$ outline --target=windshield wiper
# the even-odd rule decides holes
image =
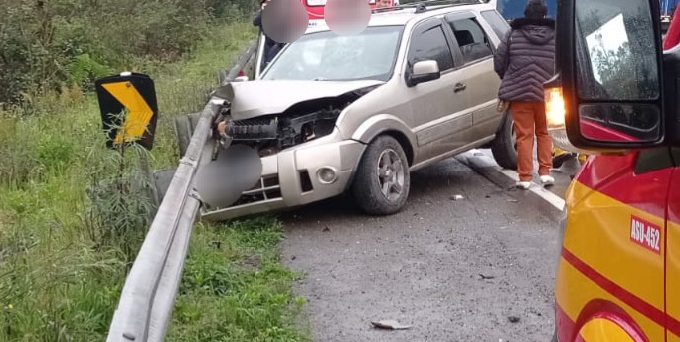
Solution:
[[[329,79],[325,77],[320,76],[318,77],[317,77],[311,80],[316,81],[325,81],[329,80]]]

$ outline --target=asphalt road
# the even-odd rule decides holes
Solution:
[[[368,217],[360,213],[348,198],[339,198],[312,205],[282,215],[286,238],[282,246],[285,263],[293,269],[305,273],[304,279],[296,284],[296,293],[308,299],[307,311],[315,341],[549,341],[553,332],[553,287],[557,255],[557,221],[561,212],[533,192],[513,189],[514,181],[505,175],[488,177],[494,172],[476,172],[463,164],[465,157],[449,160],[412,174],[412,186],[407,206],[401,213],[386,217]],[[412,326],[407,330],[386,330],[373,328],[370,322],[388,319]],[[562,194],[570,177],[556,173],[559,182],[551,191]],[[452,200],[454,195],[463,195],[461,200]]]

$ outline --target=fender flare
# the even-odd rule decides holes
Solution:
[[[361,124],[352,134],[351,139],[357,141],[368,144],[378,136],[384,134],[389,134],[399,141],[407,155],[409,165],[413,165],[414,161],[417,160],[417,138],[415,134],[404,121],[392,115],[386,114],[380,114],[370,118]]]

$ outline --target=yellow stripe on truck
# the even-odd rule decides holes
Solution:
[[[589,278],[574,267],[563,257],[561,257],[558,268],[560,276],[556,284],[555,293],[557,303],[572,322],[577,322],[584,308],[594,300],[603,300],[614,304],[624,310],[635,322],[647,337],[652,341],[664,341],[664,328],[642,314],[638,312],[613,295],[606,291]],[[588,336],[583,336],[586,341],[601,341],[601,339],[585,338]]]
[[[611,303],[624,310],[651,341],[665,341],[665,332],[659,317],[665,312],[664,301],[664,261],[665,247],[663,241],[665,237],[664,226],[664,218],[655,216],[594,190],[575,180],[567,191],[568,217],[563,244],[570,258],[561,257],[558,270],[559,276],[556,285],[556,300],[566,315],[574,322],[592,317],[580,317],[587,306],[597,300]],[[642,244],[634,238],[638,221],[645,222],[660,228],[659,247],[658,251]],[[589,339],[583,336],[586,340],[599,341],[600,339]],[[607,307],[598,309],[607,312]],[[580,263],[577,269],[575,262]]]
[[[664,254],[663,237],[664,218],[654,216],[593,190],[578,182],[573,183],[570,194],[579,201],[569,200],[567,202],[577,204],[569,208],[569,214],[564,242],[564,246],[574,255],[602,275],[659,310],[664,311]],[[644,220],[661,228],[660,249],[658,253],[644,247],[631,240],[631,220],[633,216]]]
[[[680,318],[680,224],[669,220],[667,229],[668,239],[667,272],[666,276],[667,286],[667,297],[666,301],[667,305],[667,313],[671,318],[669,324],[677,325]],[[680,342],[680,337],[674,334],[669,332],[668,337],[668,342]],[[679,329],[672,329],[676,331]]]

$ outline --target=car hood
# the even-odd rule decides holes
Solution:
[[[277,80],[271,81],[255,80],[243,82],[233,82],[219,87],[215,92],[215,96],[228,100],[231,104],[231,116],[236,120],[242,120],[265,115],[282,113],[291,106],[304,101],[325,98],[332,98],[356,90],[385,83],[377,80],[352,81],[285,81]]]

